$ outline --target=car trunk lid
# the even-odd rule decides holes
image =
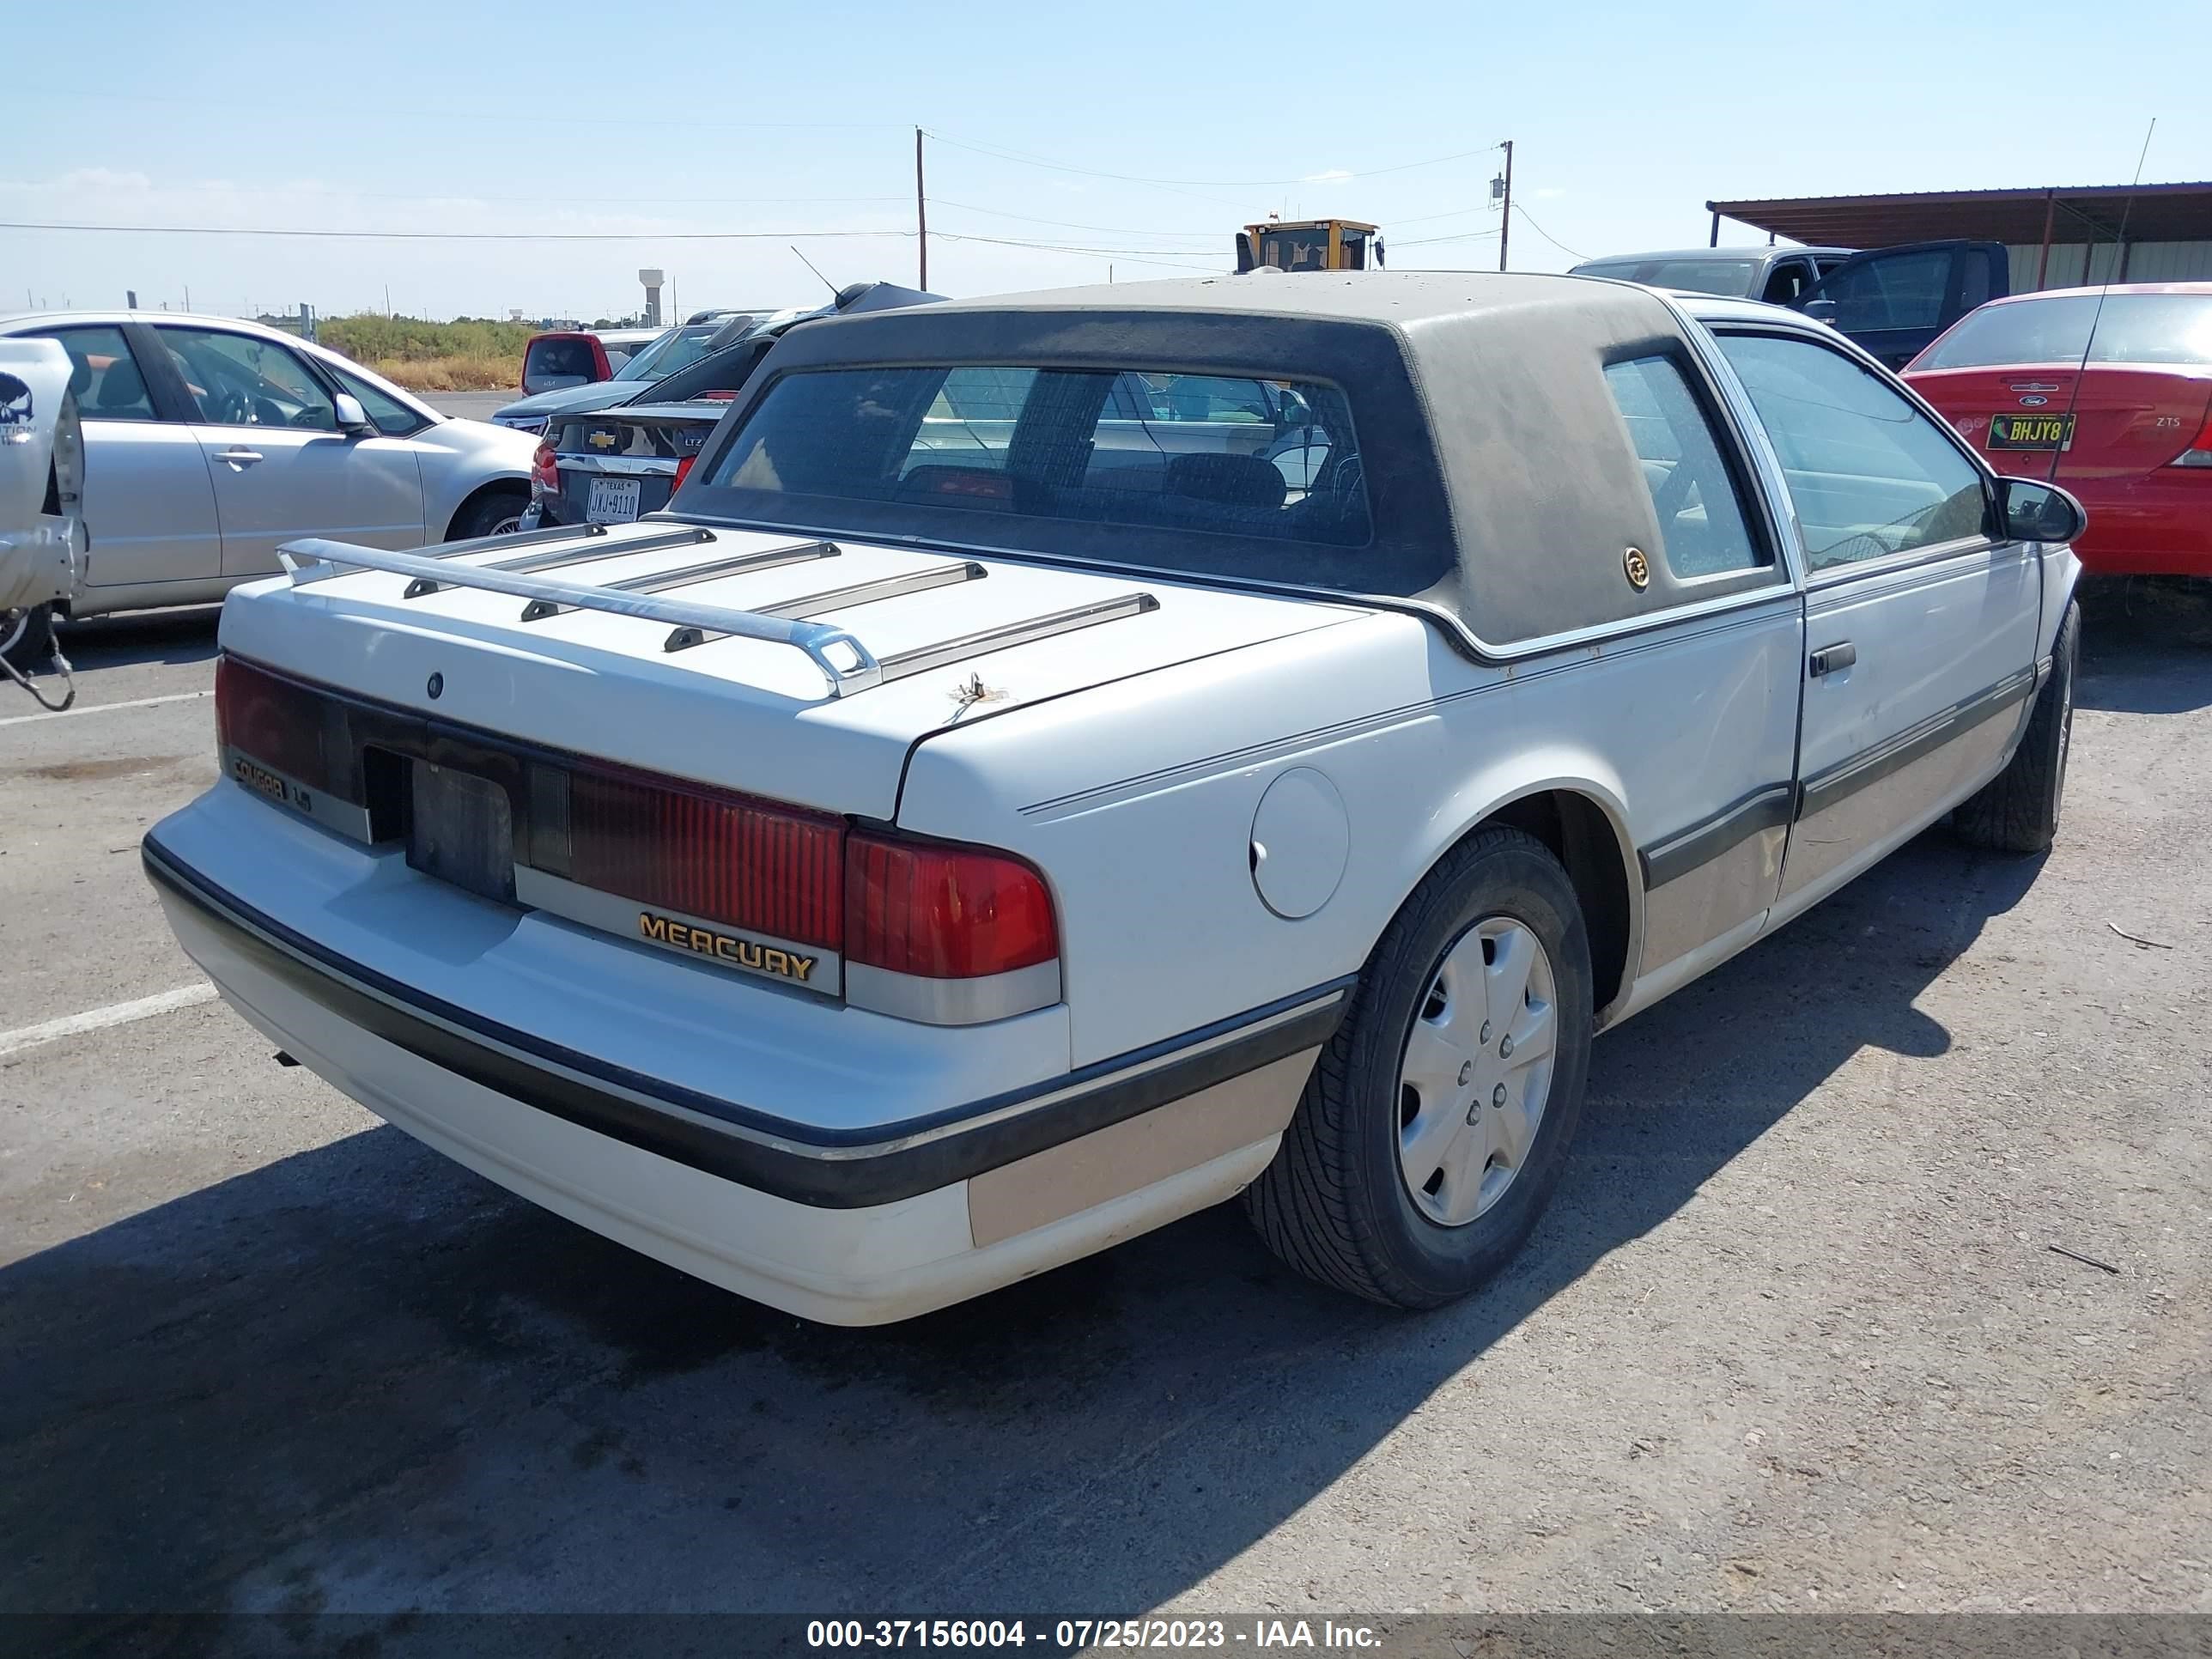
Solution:
[[[2212,368],[2091,365],[2085,371],[2077,365],[1959,368],[1915,373],[1911,384],[1986,454],[1998,471],[2044,477],[2057,453],[2057,482],[2076,485],[2137,476],[2171,463],[2194,441],[2212,410]]]
[[[224,650],[297,677],[453,726],[830,812],[893,820],[907,754],[933,731],[1193,659],[1329,624],[1361,613],[1354,605],[1031,562],[768,532],[697,527],[665,520],[603,531],[489,544],[435,562],[441,574],[488,566],[488,578],[530,586],[563,582],[661,611],[659,617],[617,614],[379,570],[361,570],[240,589],[225,611]],[[840,688],[793,645],[730,635],[710,624],[726,611],[846,629],[880,665],[880,680]],[[710,625],[681,625],[697,606]]]

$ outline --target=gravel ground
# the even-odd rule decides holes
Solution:
[[[1273,1266],[1231,1212],[1214,1212],[1026,1285],[909,1325],[864,1333],[813,1328],[725,1295],[534,1210],[377,1124],[209,1000],[0,1056],[0,1612],[738,1609],[860,1613],[1273,1610],[2212,1611],[2212,1166],[2205,1122],[2212,977],[2212,634],[2162,596],[2103,594],[2091,611],[2066,827],[2048,860],[1996,861],[1929,836],[1771,940],[1599,1043],[1582,1139],[1559,1200],[1517,1266],[1483,1297],[1427,1317],[1395,1317],[1310,1287]],[[178,613],[72,629],[87,707],[181,694],[187,699],[0,726],[0,1031],[194,984],[137,868],[137,836],[211,779],[210,616]],[[372,1627],[397,1652],[404,1618]]]

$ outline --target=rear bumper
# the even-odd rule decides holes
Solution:
[[[413,989],[334,954],[217,886],[149,835],[144,863],[181,944],[240,1012],[286,1051],[379,1115],[511,1190],[672,1266],[799,1316],[836,1323],[871,1324],[919,1314],[1078,1258],[1229,1196],[1266,1167],[1319,1048],[1340,1018],[1348,988],[1340,983],[1012,1095],[990,1097],[873,1140],[819,1132],[595,1060]]]
[[[2074,547],[2086,570],[2099,574],[2166,574],[2212,576],[2212,469],[2163,468],[2114,489],[2094,480],[2077,487],[2061,475],[2060,482],[2079,495],[2089,516],[2088,528]]]

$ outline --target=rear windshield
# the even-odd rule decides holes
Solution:
[[[1674,259],[1607,261],[1576,266],[1572,274],[1622,280],[1664,288],[1723,295],[1743,296],[1750,292],[1756,261],[1747,259],[1677,258]]]
[[[2094,363],[2212,365],[2212,294],[2113,294],[2105,296],[2101,313],[2094,293],[2030,299],[1988,306],[1970,313],[1909,367],[1922,370],[2021,364],[2081,362],[2087,346],[2087,361]]]
[[[613,376],[616,380],[632,381],[658,380],[698,360],[716,332],[715,325],[702,325],[674,329],[636,350]]]
[[[785,374],[750,411],[703,483],[744,495],[747,514],[830,528],[839,503],[879,504],[1170,532],[1130,546],[1128,562],[1190,570],[1220,569],[1195,539],[1213,535],[1336,549],[1363,546],[1371,539],[1368,501],[1349,406],[1335,386],[1294,380],[1145,370],[1069,370],[1010,366],[850,368]]]

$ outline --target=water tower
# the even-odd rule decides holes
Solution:
[[[659,269],[641,269],[636,275],[645,290],[645,320],[647,326],[659,327],[661,323],[661,295],[665,280],[665,272]]]

